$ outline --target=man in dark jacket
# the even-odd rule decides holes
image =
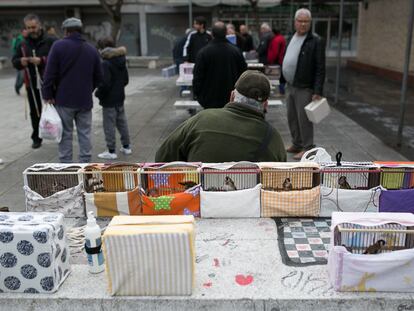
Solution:
[[[244,52],[249,52],[253,50],[254,50],[254,45],[252,36],[249,34],[247,26],[243,24],[241,24],[239,30],[240,28],[240,33],[244,40],[242,50]]]
[[[246,70],[247,66],[240,50],[226,39],[226,25],[222,22],[216,22],[212,30],[214,38],[211,43],[200,51],[197,57],[193,73],[193,90],[195,99],[199,102],[202,107],[206,108],[222,108],[228,102],[235,83],[240,76],[242,72]]]
[[[107,150],[97,156],[103,159],[117,159],[116,148],[116,144],[115,127],[119,130],[122,146],[119,151],[127,155],[131,154],[130,142],[128,126],[124,108],[125,93],[124,88],[129,83],[129,78],[126,63],[126,47],[120,47],[116,48],[114,42],[111,37],[98,40],[98,47],[103,60],[103,79],[94,95],[100,99],[100,104],[103,108],[103,127],[107,146]]]
[[[186,41],[183,48],[183,57],[185,62],[195,63],[198,52],[210,42],[212,38],[210,34],[206,30],[206,20],[203,16],[199,16],[194,19],[193,27],[195,30],[189,33]]]
[[[41,96],[40,95],[41,82],[46,64],[48,54],[55,39],[48,37],[43,30],[38,16],[31,14],[25,16],[24,21],[25,27],[29,35],[17,45],[12,60],[13,66],[18,70],[24,70],[24,80],[30,108],[30,117],[33,131],[31,136],[32,142],[32,148],[36,149],[40,147],[42,142],[38,135],[39,124],[42,108]]]
[[[179,38],[175,41],[172,53],[173,55],[173,59],[176,66],[176,72],[178,75],[179,71],[179,68],[180,64],[184,63],[183,53],[183,49],[185,44],[186,43],[188,34],[192,31],[190,30],[192,29],[188,28],[185,33],[185,36]]]
[[[259,63],[261,63],[265,65],[267,65],[267,58],[268,48],[271,41],[273,37],[273,33],[271,28],[268,23],[263,23],[260,28],[260,42],[258,48],[257,46],[257,51]]]
[[[92,100],[92,92],[102,80],[102,70],[100,57],[95,47],[85,41],[81,36],[82,24],[81,20],[74,18],[69,18],[64,21],[62,25],[65,35],[64,39],[56,41],[51,50],[47,64],[42,92],[44,100],[51,104],[55,104],[58,113],[62,121],[63,131],[61,142],[59,144],[59,158],[62,163],[68,163],[72,162],[72,146],[73,122],[76,123],[79,145],[79,162],[90,162],[92,149],[91,140],[92,112],[93,101]]]
[[[294,159],[300,160],[305,151],[314,148],[313,135],[313,125],[308,119],[305,112],[304,107],[312,101],[321,99],[325,75],[325,46],[323,41],[318,35],[314,34],[310,31],[311,25],[311,12],[306,9],[299,9],[295,15],[295,33],[288,45],[283,62],[282,69],[283,75],[287,83],[286,92],[287,90],[287,113],[289,126],[292,138],[292,144],[286,151],[295,154]]]
[[[215,162],[248,161],[258,162],[263,161],[271,161],[282,162],[286,161],[286,154],[284,145],[279,133],[270,124],[265,121],[264,112],[270,92],[270,82],[263,73],[249,70],[243,73],[236,83],[235,88],[231,95],[230,102],[224,108],[204,110],[181,124],[164,142],[159,148],[155,157],[156,162],[186,161],[193,162]]]

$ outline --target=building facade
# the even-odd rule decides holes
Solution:
[[[132,0],[125,0],[122,9],[122,21],[120,43],[128,48],[128,55],[170,56],[173,45],[176,39],[184,35],[185,29],[189,27],[189,5],[141,5]],[[52,1],[48,0],[2,0],[0,4],[0,56],[11,56],[11,50],[10,46],[13,38],[23,28],[22,19],[29,11],[38,14],[46,25],[54,25],[58,31],[64,19],[73,15],[83,19],[85,36],[93,42],[111,33],[111,24],[105,12],[97,0],[85,0],[81,1],[67,0]],[[293,15],[296,9],[309,5],[309,1],[285,1],[278,5],[259,8],[255,11],[248,5],[238,5],[192,6],[192,16],[202,15],[206,17],[209,22],[208,27],[211,27],[211,23],[219,19],[237,25],[243,23],[248,25],[257,43],[259,25],[263,22],[267,22],[274,28],[279,30],[288,37],[293,28]],[[337,0],[325,5],[323,1],[315,1],[312,6],[313,20],[312,29],[326,39],[327,55],[334,56],[338,42],[338,31],[339,5]],[[355,1],[345,1],[345,14],[342,47],[344,56],[355,56],[357,51],[358,5]]]

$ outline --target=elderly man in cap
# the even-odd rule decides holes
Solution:
[[[155,162],[186,161],[217,162],[240,161],[286,161],[286,154],[281,136],[269,123],[265,121],[264,112],[270,92],[270,82],[261,72],[248,70],[242,74],[236,83],[228,104],[224,108],[209,109],[202,111],[184,122],[174,131],[170,135],[159,148],[155,157]]]
[[[62,140],[59,144],[59,158],[62,163],[68,163],[72,162],[72,147],[73,121],[76,124],[79,147],[79,162],[90,162],[92,149],[91,140],[92,110],[93,103],[92,98],[92,93],[102,79],[103,76],[100,57],[95,47],[85,41],[81,36],[82,24],[81,20],[74,18],[69,18],[63,22],[62,27],[65,36],[63,39],[56,41],[51,50],[46,68],[42,94],[45,101],[50,104],[54,104],[62,120],[63,130]]]

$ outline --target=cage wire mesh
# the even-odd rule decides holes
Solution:
[[[261,168],[261,181],[263,190],[276,191],[301,190],[305,190],[310,189],[319,185],[320,183],[320,172],[318,168],[310,167],[305,167],[301,168]]]
[[[208,167],[202,168],[201,173],[201,184],[204,191],[223,191],[236,190],[249,189],[254,187],[260,183],[260,170],[257,166],[245,164],[238,164],[226,169],[219,169]]]
[[[78,173],[82,166],[73,165],[69,166],[56,164],[37,164],[39,165],[34,165],[26,169],[23,174],[25,179],[25,183],[31,190],[36,192],[43,197],[48,197],[60,191],[68,189],[77,186],[81,181]]]
[[[160,164],[155,164],[150,166],[144,167],[141,171],[141,185],[146,195],[155,197],[183,192],[188,189],[192,188],[200,183],[200,174],[198,166],[188,165],[174,165],[167,167]]]
[[[130,191],[139,186],[138,170],[141,166],[139,164],[129,163],[118,163],[109,165],[101,164],[96,164],[85,167],[83,171],[85,192],[89,193],[98,192],[119,192]]]
[[[398,250],[406,249],[410,249],[414,247],[414,227],[407,227],[396,223],[392,223],[376,226],[365,226],[348,223],[343,223],[335,227],[334,232],[334,246],[343,246],[347,248],[347,250],[355,254],[374,254],[385,253]]]

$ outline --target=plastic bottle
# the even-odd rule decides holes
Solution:
[[[101,229],[97,223],[92,211],[88,212],[87,224],[84,231],[85,239],[85,250],[87,254],[88,264],[90,273],[99,273],[105,270],[104,262],[104,258],[102,252],[101,246],[102,242],[101,237]]]

